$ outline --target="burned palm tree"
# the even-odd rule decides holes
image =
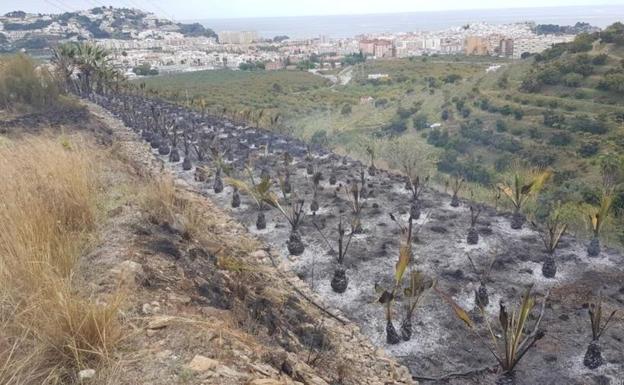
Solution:
[[[375,146],[371,143],[364,148],[366,152],[369,157],[370,162],[369,164],[368,171],[369,175],[374,176],[377,170],[377,169],[375,165],[376,154],[376,150]]]
[[[562,221],[559,206],[549,215],[543,226],[539,226],[534,223],[533,224],[539,231],[540,238],[542,239],[547,255],[545,256],[542,268],[542,273],[545,278],[554,278],[557,270],[555,258],[555,252],[560,242],[561,238],[567,229],[568,225]]]
[[[521,211],[527,201],[533,196],[536,196],[553,174],[549,171],[530,171],[522,173],[518,172],[513,175],[511,183],[502,183],[497,186],[507,199],[512,203],[514,209],[510,228],[518,230],[522,228],[525,220],[525,216]]]
[[[496,385],[507,385],[515,383],[514,371],[521,359],[534,347],[536,342],[543,338],[545,334],[540,328],[546,305],[548,293],[543,298],[539,314],[535,317],[530,316],[536,304],[536,299],[531,295],[532,285],[527,288],[522,300],[519,309],[510,313],[504,303],[500,301],[498,321],[500,332],[493,328],[487,316],[483,317],[492,342],[488,343],[485,338],[481,336],[469,314],[462,308],[447,294],[436,288],[436,292],[451,306],[455,314],[491,353],[499,364],[502,374],[496,381]],[[536,320],[532,327],[528,326],[531,318]],[[504,338],[498,337],[499,332]]]
[[[307,153],[305,158],[306,164],[306,171],[307,175],[313,175],[315,171],[313,153],[312,155],[311,147],[307,145]]]
[[[173,163],[176,163],[180,161],[180,157],[178,149],[178,137],[179,139],[178,125],[173,125],[171,130],[170,131],[171,150],[169,154],[169,161]]]
[[[592,238],[587,248],[587,254],[591,257],[597,257],[600,253],[600,234],[605,223],[609,216],[614,198],[610,192],[604,192],[599,207],[592,207],[587,214],[588,220],[592,233]]]
[[[224,152],[220,148],[216,134],[211,144],[210,149],[212,161],[215,167],[215,176],[213,186],[214,192],[218,194],[223,191],[224,187],[221,175],[222,172],[227,169],[227,166],[224,159]],[[261,177],[262,180],[268,179],[270,178],[266,177]]]
[[[604,363],[601,352],[601,348],[599,343],[599,339],[609,325],[610,322],[616,313],[616,310],[612,311],[603,324],[602,321],[603,314],[602,303],[602,296],[600,295],[596,303],[591,303],[588,310],[590,318],[592,334],[592,340],[588,346],[583,362],[585,366],[591,369],[595,369],[599,367]]]
[[[254,178],[252,170],[248,168],[247,170],[249,177],[249,183],[239,179],[230,178],[226,178],[226,183],[230,184],[236,191],[242,191],[251,197],[255,203],[258,211],[256,222],[256,227],[258,230],[262,230],[266,228],[266,219],[264,214],[265,202],[271,199],[270,195],[271,181],[268,179],[263,179],[257,184]]]
[[[190,154],[193,138],[193,128],[189,125],[184,128],[183,133],[184,158],[183,160],[182,167],[184,171],[188,171],[192,169],[192,163],[190,158]]]
[[[434,286],[434,281],[428,279],[419,271],[411,271],[409,278],[409,286],[405,288],[403,293],[406,300],[405,307],[405,314],[401,326],[401,336],[404,341],[409,341],[411,338],[413,330],[412,326],[412,322],[414,311],[418,306],[423,295],[426,291]]]
[[[337,242],[338,251],[335,250],[328,239],[315,222],[314,225],[333,254],[337,254],[337,267],[336,267],[330,284],[334,292],[339,293],[344,293],[348,286],[348,279],[346,275],[346,270],[344,267],[344,260],[352,240],[354,234],[353,227],[345,241],[346,230],[343,224],[342,218],[341,216],[337,230]]]
[[[456,176],[452,178],[451,184],[452,192],[452,196],[450,205],[453,207],[459,207],[460,204],[458,195],[463,185],[464,181],[463,177]]]
[[[233,208],[237,208],[240,207],[241,201],[239,192],[238,188],[234,186],[233,189],[231,204],[232,209]]]
[[[399,249],[399,258],[395,268],[394,284],[391,290],[385,290],[376,286],[377,290],[382,292],[378,302],[385,305],[386,321],[386,342],[389,344],[397,344],[402,340],[397,332],[392,319],[392,306],[395,300],[400,287],[401,287],[404,274],[412,258],[412,239],[413,221],[410,215],[406,226],[402,225],[391,213],[390,216],[392,220],[399,225],[403,239],[402,240]]]
[[[415,220],[420,218],[421,214],[421,197],[424,190],[429,180],[429,175],[421,179],[420,176],[411,174],[408,178],[409,191],[411,192],[410,214]]]
[[[313,215],[316,215],[316,212],[319,210],[318,193],[319,188],[321,179],[322,179],[322,174],[319,170],[314,173],[313,180],[313,196],[312,201],[310,205],[310,210],[312,211]]]
[[[345,195],[349,203],[349,206],[352,212],[352,226],[353,230],[357,235],[363,232],[361,221],[362,204],[360,194],[360,190],[356,181],[352,181],[350,187],[344,186]]]
[[[366,174],[364,169],[360,168],[359,172],[360,180],[360,192],[359,190],[360,199],[366,199],[368,195],[368,192],[366,186]]]
[[[478,219],[483,209],[481,205],[470,205],[470,227],[468,231],[467,238],[467,243],[470,245],[474,245],[478,244],[479,238],[479,233],[476,227]]]
[[[476,307],[482,310],[489,305],[489,296],[487,288],[487,284],[492,268],[497,256],[497,252],[494,251],[488,265],[481,270],[479,270],[471,257],[469,255],[468,257],[471,267],[478,278],[480,283],[478,288],[475,292],[475,303]]]
[[[302,254],[305,249],[299,230],[299,226],[304,216],[304,200],[296,197],[292,197],[287,207],[285,208],[280,204],[278,199],[274,194],[270,193],[265,198],[265,202],[279,211],[288,222],[291,227],[289,238],[287,242],[287,248],[290,254],[297,256]]]
[[[332,166],[330,173],[329,180],[329,185],[334,186],[337,182],[337,177],[335,167]]]

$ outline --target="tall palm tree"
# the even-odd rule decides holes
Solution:
[[[53,51],[53,55],[51,61],[54,65],[58,74],[62,79],[66,92],[70,91],[73,85],[72,78],[77,68],[77,61],[76,57],[78,52],[77,45],[73,43],[65,43],[57,46]]]
[[[108,52],[103,48],[90,43],[79,44],[77,50],[77,60],[78,68],[80,71],[83,87],[82,91],[88,94],[92,91],[92,80],[94,76],[96,76],[109,66]]]

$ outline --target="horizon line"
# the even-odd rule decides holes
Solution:
[[[598,7],[620,7],[624,8],[624,4],[607,4],[584,4],[580,5],[544,6],[530,6],[500,7],[473,8],[455,9],[445,9],[421,11],[403,11],[381,12],[348,13],[338,14],[309,14],[269,16],[264,16],[216,17],[184,19],[176,19],[181,22],[189,21],[212,20],[229,20],[252,19],[268,19],[283,18],[330,17],[357,16],[382,15],[402,14],[411,13],[419,13],[423,14],[430,13],[453,12],[476,11],[514,10],[537,9],[560,8],[571,8]]]

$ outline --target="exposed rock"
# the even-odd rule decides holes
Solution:
[[[78,377],[80,381],[82,381],[90,379],[96,376],[96,371],[93,369],[85,369],[78,372]]]
[[[185,367],[186,369],[197,372],[204,372],[213,369],[217,368],[219,365],[219,361],[200,355],[196,355]]]

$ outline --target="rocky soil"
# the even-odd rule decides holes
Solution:
[[[340,295],[329,285],[337,263],[316,227],[333,240],[339,220],[350,216],[344,186],[360,178],[361,162],[342,158],[323,149],[315,149],[309,155],[304,144],[292,138],[214,118],[205,118],[200,129],[219,138],[219,146],[226,150],[226,162],[237,177],[244,178],[243,166],[252,158],[255,177],[266,171],[274,178],[274,190],[279,192],[275,176],[284,166],[284,152],[293,157],[290,176],[293,188],[304,201],[306,216],[300,229],[305,249],[301,255],[291,256],[286,245],[290,232],[286,220],[275,210],[265,210],[267,229],[256,230],[257,209],[249,197],[241,194],[241,206],[231,208],[233,188],[226,185],[222,192],[215,192],[214,164],[193,160],[194,170],[184,171],[181,162],[169,162],[169,157],[140,142],[140,135],[127,130],[128,141],[159,158],[161,166],[175,175],[182,186],[211,198],[205,202],[213,211],[221,210],[239,221],[247,231],[272,246],[270,252],[257,251],[258,262],[269,268],[275,264],[288,280],[271,280],[279,287],[288,282],[305,296],[296,295],[303,307],[316,311],[326,327],[358,335],[353,324],[344,325],[335,318],[352,320],[372,342],[408,366],[412,375],[424,383],[441,384],[492,384],[497,377],[495,360],[454,315],[450,307],[432,292],[426,294],[413,319],[414,331],[411,340],[395,345],[386,345],[384,309],[377,302],[375,287],[390,287],[398,257],[399,230],[389,217],[391,213],[405,221],[409,214],[409,196],[403,176],[384,170],[365,174],[366,197],[362,217],[363,232],[355,236],[345,262],[348,289]],[[459,207],[451,207],[449,195],[429,189],[425,192],[414,247],[416,260],[414,268],[437,280],[437,286],[465,308],[474,309],[478,277],[471,269],[467,256],[471,256],[479,268],[485,267],[492,256],[497,257],[488,283],[489,299],[487,311],[493,323],[498,315],[498,303],[502,300],[515,305],[526,287],[533,284],[539,297],[550,293],[542,326],[546,335],[517,367],[516,383],[521,384],[615,384],[622,380],[624,361],[622,311],[617,314],[613,326],[600,338],[605,365],[593,370],[583,367],[583,357],[591,338],[586,304],[602,291],[606,310],[621,308],[624,301],[622,255],[607,247],[598,258],[587,258],[585,242],[565,236],[556,255],[557,271],[554,279],[543,278],[541,268],[545,256],[539,235],[531,229],[513,230],[509,227],[510,215],[487,208],[476,226],[481,237],[476,245],[468,245],[466,239],[470,218],[467,201],[462,201]],[[309,209],[313,198],[312,176],[306,171],[310,167],[324,175],[317,196],[320,208],[314,213]],[[357,342],[344,352],[361,360],[375,351],[357,336]],[[122,123],[103,109],[92,105],[91,110],[119,133],[124,130]],[[297,318],[301,309],[297,306],[273,311],[271,317],[282,317],[286,312]],[[386,367],[382,371],[372,369],[365,373],[390,379],[392,371]],[[202,276],[204,267],[189,262],[186,268]],[[179,115],[198,119],[195,113],[174,107]],[[300,324],[315,324],[312,318],[290,323],[289,330]],[[403,311],[401,306],[394,323],[400,324]],[[335,186],[328,183],[331,175],[337,177]],[[372,362],[385,362],[393,368],[392,362],[376,358]],[[341,345],[342,341],[330,338],[329,343]],[[197,167],[206,171],[198,178]],[[98,101],[114,110],[108,102]],[[138,123],[133,129],[140,132]],[[185,254],[182,260],[192,259]]]

